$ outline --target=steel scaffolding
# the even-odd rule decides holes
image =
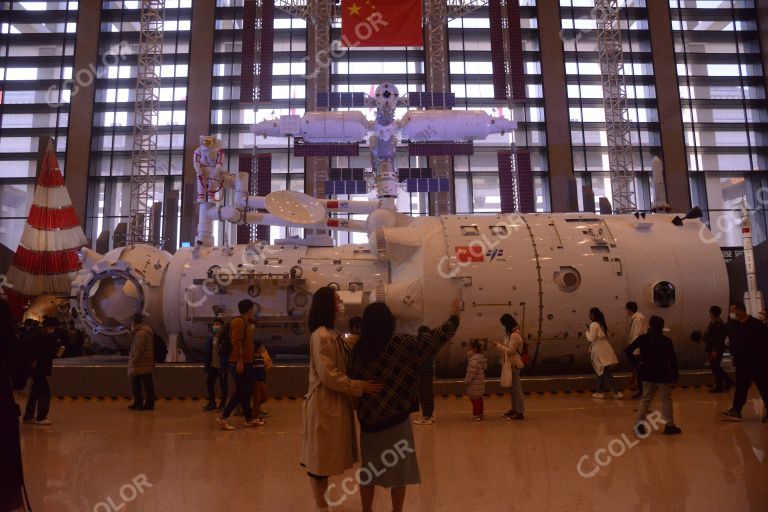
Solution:
[[[307,106],[310,111],[328,110],[324,107],[317,107],[317,92],[330,92],[330,62],[319,62],[316,57],[319,52],[328,50],[331,42],[330,29],[333,13],[333,0],[308,0],[308,22],[312,27],[312,32],[314,36],[312,45],[315,55],[311,56],[314,68],[312,71],[314,75],[313,79],[308,80],[307,97]],[[329,157],[309,157],[306,167],[312,170],[312,192],[314,196],[320,198],[325,197],[324,188],[324,183],[328,181],[330,161]]]
[[[165,0],[143,0],[141,4],[135,107],[134,116],[132,161],[130,189],[129,224],[127,243],[131,245],[142,243],[157,244],[161,241],[153,239],[150,213],[154,198],[157,161],[157,148],[160,84],[165,6]]]
[[[255,0],[256,10],[254,24],[255,24],[253,57],[254,69],[253,73],[254,101],[253,109],[254,113],[254,119],[257,119],[259,107],[262,98],[260,77],[261,73],[262,36],[263,20],[263,2],[260,0]],[[259,172],[259,153],[258,144],[254,143],[252,150],[248,187],[250,195],[259,195],[259,190],[258,176]],[[250,242],[253,243],[258,239],[259,225],[252,224],[248,227],[250,234]]]
[[[448,93],[450,88],[449,83],[447,53],[447,34],[448,8],[446,0],[425,0],[425,50],[426,60],[425,64],[427,76],[426,84],[428,92],[441,93]],[[449,178],[449,183],[453,183],[452,161],[450,156],[441,156],[429,157],[430,167],[434,178]],[[437,215],[452,213],[452,192],[435,192],[431,194],[432,214]]]
[[[624,72],[624,64],[620,23],[620,12],[618,0],[595,0],[595,11],[597,27],[598,50],[603,90],[603,99],[606,122],[607,142],[609,154],[609,169],[612,189],[613,209],[614,213],[633,213],[637,208],[634,186],[634,178],[626,86]]]

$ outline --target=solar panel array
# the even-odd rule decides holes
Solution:
[[[366,181],[354,180],[335,180],[324,182],[324,195],[337,195],[360,194],[367,194],[368,190],[367,187],[368,185]]]
[[[407,179],[432,178],[432,170],[429,168],[398,168],[398,181],[402,182]]]
[[[259,7],[256,1],[246,0],[243,6],[243,20],[242,53],[240,84],[240,101],[252,105],[256,99],[254,94],[255,74],[255,56],[256,26]],[[259,102],[268,102],[272,100],[273,65],[274,57],[274,17],[275,11],[274,0],[261,0],[261,20],[259,74]]]
[[[450,192],[449,178],[410,178],[406,180],[406,190],[411,193],[422,192]]]
[[[498,163],[499,183],[501,206],[501,213],[512,213],[516,211],[515,198],[515,176],[513,175],[512,158],[512,151],[499,151],[497,154]]]
[[[531,166],[531,162],[530,153],[526,150],[518,150],[516,153],[516,162],[520,210],[521,213],[531,213],[535,212],[535,200],[534,181]]]
[[[470,140],[469,142],[408,142],[409,156],[442,156],[473,155],[473,144]]]
[[[274,59],[274,25],[275,9],[274,0],[261,0],[261,20],[262,24],[261,31],[261,46],[259,76],[259,98],[256,99],[260,102],[272,102],[273,65]]]
[[[454,93],[416,92],[408,92],[408,103],[410,107],[420,107],[424,108],[431,107],[438,107],[451,108],[455,107],[456,102]]]
[[[336,92],[317,92],[317,108],[352,108],[365,107],[367,96],[365,93],[357,92],[350,93]]]
[[[329,172],[329,177],[331,181],[342,181],[365,180],[365,168],[331,168]]]
[[[488,6],[489,12],[491,48],[491,56],[493,76],[494,94],[494,99],[507,100],[505,60],[503,44],[504,38],[502,23],[502,7],[506,6],[508,27],[507,32],[510,54],[510,77],[514,102],[525,102],[527,95],[525,84],[525,75],[523,53],[520,5],[519,0],[489,0]]]
[[[525,75],[523,54],[522,35],[520,5],[519,0],[506,0],[507,4],[507,11],[509,27],[510,57],[513,98],[515,102],[524,102],[526,98]]]
[[[304,157],[319,157],[342,156],[359,156],[359,143],[306,143],[303,138],[297,137],[294,140],[294,155]]]
[[[241,65],[240,88],[240,101],[244,103],[253,103],[254,99],[254,88],[255,56],[254,52],[255,40],[255,33],[257,10],[255,1],[245,1],[243,8],[242,56]]]
[[[503,44],[503,39],[501,13],[501,0],[489,0],[488,4],[490,28],[491,54],[494,94],[495,99],[503,100],[507,99]]]

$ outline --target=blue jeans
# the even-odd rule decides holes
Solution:
[[[602,375],[598,376],[597,381],[597,392],[601,393],[602,392],[609,390],[616,393],[617,391],[612,373],[612,366],[608,366],[604,368]]]
[[[243,373],[239,374],[236,370],[236,365],[230,363],[229,369],[235,383],[235,390],[226,405],[222,414],[223,418],[228,418],[239,404],[242,409],[244,417],[247,421],[252,420],[251,396],[252,398],[254,383],[254,373],[253,364],[246,362],[243,366]]]

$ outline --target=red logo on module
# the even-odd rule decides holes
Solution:
[[[455,249],[456,257],[459,262],[484,262],[484,249],[480,246],[456,246]]]

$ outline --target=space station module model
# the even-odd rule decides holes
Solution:
[[[181,248],[173,255],[145,244],[116,249],[103,256],[84,249],[83,268],[72,286],[73,304],[94,341],[117,349],[128,346],[130,318],[136,312],[146,313],[150,325],[169,342],[169,359],[179,360],[202,350],[214,317],[234,318],[240,300],[250,297],[257,305],[257,334],[273,352],[307,354],[309,338],[306,322],[313,292],[326,285],[337,289],[346,307],[336,326],[341,330],[372,301],[386,302],[397,318],[398,330],[414,332],[422,325],[436,326],[446,319],[452,299],[462,299],[461,329],[436,360],[440,373],[458,374],[466,363],[466,345],[475,339],[487,343],[503,336],[499,318],[506,312],[516,317],[531,348],[530,373],[568,373],[590,371],[590,358],[585,333],[589,308],[597,306],[604,311],[615,350],[623,348],[627,323],[626,302],[634,299],[646,315],[662,315],[677,345],[680,366],[701,366],[701,348],[688,342],[690,332],[700,328],[710,305],[728,303],[728,282],[725,264],[718,245],[706,243],[706,227],[697,220],[672,223],[673,215],[657,214],[642,218],[631,215],[596,215],[591,213],[410,216],[395,211],[399,187],[394,159],[399,140],[447,143],[468,141],[513,131],[515,122],[478,111],[417,110],[395,119],[395,109],[409,103],[392,84],[383,84],[366,101],[377,113],[372,121],[359,112],[314,112],[257,123],[252,130],[258,136],[300,136],[308,143],[357,142],[368,139],[377,199],[366,201],[323,200],[287,190],[260,197],[247,195],[247,173],[229,174],[217,163],[216,140],[203,140],[207,153],[199,158],[199,226],[195,247]],[[303,240],[284,240],[278,245],[265,244],[212,246],[213,221],[299,227],[326,231],[341,230],[366,233],[369,243],[317,247]],[[232,204],[220,204],[208,193],[219,188],[235,193]],[[365,220],[349,219],[347,214],[365,214]]]

